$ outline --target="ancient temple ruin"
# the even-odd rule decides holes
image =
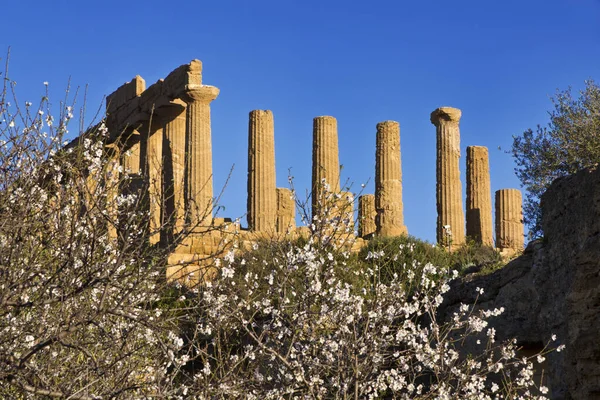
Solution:
[[[248,136],[247,229],[229,219],[214,217],[210,104],[219,96],[219,89],[202,83],[202,63],[197,59],[170,72],[167,77],[147,87],[143,79],[137,76],[107,97],[107,124],[110,134],[110,145],[126,173],[145,181],[147,202],[150,216],[151,242],[169,244],[184,228],[189,235],[174,251],[170,263],[184,265],[170,272],[176,277],[189,273],[188,265],[199,264],[217,251],[230,246],[234,237],[239,241],[251,242],[260,238],[278,239],[286,235],[304,235],[307,228],[296,228],[296,205],[294,195],[290,189],[276,187],[275,156],[275,128],[273,112],[266,110],[254,110],[249,113]],[[486,147],[472,146],[467,147],[466,220],[463,205],[460,175],[460,109],[442,106],[431,113],[430,119],[436,128],[437,143],[436,192],[438,218],[436,231],[438,244],[453,250],[465,243],[467,237],[482,245],[493,246],[491,196],[488,153]],[[355,247],[362,245],[362,238],[408,235],[404,220],[400,136],[400,124],[395,121],[383,121],[375,126],[375,194],[364,194],[358,198],[357,237],[353,239]],[[354,195],[341,188],[337,120],[331,116],[318,116],[313,121],[312,178],[312,216],[329,223],[340,222],[352,227],[348,231],[354,237]],[[519,252],[523,247],[523,229],[520,191],[512,189],[496,191],[496,246],[503,251]]]

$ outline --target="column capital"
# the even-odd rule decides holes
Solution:
[[[438,125],[444,122],[453,122],[458,123],[460,119],[462,114],[461,110],[457,108],[447,107],[441,107],[434,110],[431,114],[430,119],[431,123],[437,126]]]
[[[185,90],[181,93],[179,97],[188,104],[197,102],[207,104],[211,102],[216,99],[220,91],[217,87],[208,85],[203,85],[191,84],[185,86]]]
[[[271,110],[256,109],[249,112],[249,117],[251,118],[259,116],[268,116],[272,118],[273,116],[273,114]]]
[[[330,121],[337,122],[336,118],[332,116],[329,116],[326,115],[322,116],[318,116],[313,119],[314,122],[319,121]]]
[[[383,129],[387,127],[398,127],[398,129],[400,125],[399,122],[392,120],[385,120],[387,121],[378,122],[376,126],[378,130]]]

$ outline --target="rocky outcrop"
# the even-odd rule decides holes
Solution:
[[[469,276],[454,282],[440,311],[448,317],[460,303],[474,304],[477,294],[475,290],[478,286],[485,290],[476,303],[483,308],[505,307],[505,313],[491,320],[489,324],[496,329],[497,339],[504,340],[514,337],[525,350],[538,351],[555,333],[558,338],[554,345],[565,344],[567,348],[562,352],[553,352],[548,355],[544,374],[551,389],[550,399],[600,399],[600,345],[597,340],[600,329],[600,170],[584,170],[574,175],[556,180],[542,198],[544,239],[530,243],[523,255],[508,263],[504,268],[486,276]]]

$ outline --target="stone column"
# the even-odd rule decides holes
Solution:
[[[340,216],[341,221],[345,226],[350,228],[353,233],[354,229],[354,193],[347,191],[343,191],[339,193],[339,198],[336,203],[337,211],[336,209],[336,214]]]
[[[459,163],[460,157],[460,144],[459,121],[462,113],[459,109],[448,107],[441,107],[432,112],[430,120],[436,126],[437,138],[436,183],[437,218],[437,242],[442,245],[451,247],[453,249],[465,243],[465,222],[462,201],[462,187],[460,179]]]
[[[375,201],[375,196],[372,194],[366,194],[359,197],[358,214],[358,236],[363,238],[376,232],[376,227],[375,218],[376,214]]]
[[[524,230],[522,210],[522,199],[521,192],[517,189],[502,189],[495,192],[496,228],[496,246],[501,252],[513,254],[523,250],[524,246]]]
[[[134,174],[140,174],[140,141],[139,134],[136,134],[128,147],[129,147],[125,152],[121,154],[121,162],[125,173]]]
[[[402,183],[400,137],[400,130],[399,123],[395,121],[385,121],[377,124],[376,151],[375,197],[376,219],[377,235],[382,236],[398,236],[407,234],[407,230],[403,220]]]
[[[213,86],[195,84],[186,86],[186,90],[182,95],[182,99],[187,103],[186,116],[186,148],[187,152],[186,169],[186,184],[185,189],[186,209],[189,213],[191,226],[210,224],[212,220],[213,196],[212,151],[210,113],[210,104],[219,95],[219,89]]]
[[[148,186],[148,204],[150,216],[149,226],[151,234],[150,239],[151,245],[160,241],[160,230],[162,226],[163,216],[163,129],[164,128],[160,127],[149,132],[149,136],[146,141],[146,158]]]
[[[185,178],[186,132],[186,118],[185,103],[179,100],[171,102],[168,106],[158,109],[156,112],[160,118],[163,125],[163,134],[161,147],[164,164],[162,172],[163,214],[163,223],[175,228],[175,232],[179,232],[185,224],[186,213],[184,192]],[[152,139],[156,148],[160,139],[157,137]]]
[[[277,232],[283,234],[295,228],[295,202],[290,189],[284,188],[276,188],[277,200]]]
[[[493,246],[491,195],[488,149],[482,146],[469,146],[467,149],[467,172],[466,219],[466,235],[477,243],[486,246]]]
[[[107,222],[107,231],[109,239],[114,240],[118,239],[119,211],[117,200],[120,193],[120,184],[121,178],[119,170],[120,164],[120,153],[119,149],[111,148],[113,149],[106,149],[109,155],[106,170],[102,176],[88,177],[88,186],[89,194],[94,198],[90,198],[88,204],[91,205],[98,201],[97,190],[99,182],[96,180],[99,178],[103,179],[106,186]]]
[[[277,200],[275,164],[274,129],[273,113],[268,110],[255,110],[250,112],[249,117],[248,156],[248,183],[247,216],[249,230],[263,232],[275,232],[277,220]]]
[[[313,148],[312,171],[312,212],[315,217],[319,212],[319,204],[327,200],[323,196],[323,186],[322,181],[324,180],[328,186],[331,193],[338,193],[340,190],[340,173],[339,164],[338,145],[337,122],[335,118],[330,116],[320,116],[313,119]],[[333,205],[329,204],[330,208]]]

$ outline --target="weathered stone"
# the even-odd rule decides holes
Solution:
[[[358,237],[363,238],[369,237],[376,232],[376,227],[375,218],[376,214],[375,201],[375,196],[372,194],[367,194],[359,196],[358,213]]]
[[[111,114],[120,108],[124,107],[131,101],[142,94],[146,88],[145,80],[141,76],[137,75],[131,81],[124,84],[118,88],[112,93],[106,97],[106,110],[108,114]]]
[[[162,172],[163,214],[163,221],[170,229],[174,229],[173,233],[179,232],[184,227],[186,214],[184,190],[185,183],[186,155],[186,119],[185,104],[180,100],[172,102],[170,107],[164,107],[159,110],[157,117],[162,123],[163,129],[162,152],[163,168]],[[153,140],[157,141],[158,137]]]
[[[467,185],[466,208],[466,235],[477,243],[486,246],[493,246],[492,212],[491,203],[491,191],[489,167],[488,148],[481,146],[467,146]]]
[[[296,227],[295,219],[295,202],[291,190],[286,188],[276,188],[277,200],[277,232],[283,234],[290,232]]]
[[[338,143],[337,122],[335,118],[330,116],[320,116],[313,119],[312,179],[312,208],[313,216],[318,215],[321,208],[328,201],[324,196],[325,189],[328,188],[328,192],[335,194],[340,191],[340,173],[338,149]],[[324,181],[327,187],[324,187],[323,183]]]
[[[124,172],[135,174],[140,174],[140,151],[141,149],[139,135],[135,135],[134,139],[129,142],[127,150],[121,154],[121,163]]]
[[[430,120],[436,127],[437,146],[436,167],[436,191],[437,213],[437,227],[436,234],[438,243],[453,250],[465,243],[465,222],[462,203],[462,189],[459,166],[460,154],[460,144],[459,121],[461,117],[461,111],[455,108],[447,107],[442,107],[432,111]]]
[[[278,199],[276,189],[274,130],[274,123],[272,111],[266,110],[255,110],[250,112],[249,117],[248,156],[248,187],[247,214],[248,226],[250,230],[260,232],[275,232],[278,214]]]
[[[524,247],[524,230],[522,208],[522,199],[521,192],[517,189],[502,189],[497,191],[495,195],[496,225],[496,247],[502,252],[509,255],[522,251]]]
[[[191,226],[204,225],[212,221],[213,201],[212,147],[210,113],[210,103],[219,95],[219,89],[213,86],[197,85],[186,85],[186,91],[181,94],[181,98],[187,103],[186,114],[186,121],[187,127],[186,131],[187,147],[186,152],[187,158],[186,162],[187,176],[185,189],[186,209],[189,213]]]
[[[127,129],[137,129],[151,119],[155,112],[164,106],[169,107],[171,102],[184,96],[186,91],[202,85],[202,63],[198,60],[192,60],[189,64],[185,64],[172,71],[166,78],[158,81],[144,90],[145,86],[144,80],[138,76],[118,89],[112,94],[107,97],[107,124],[110,134],[110,142],[115,140]]]
[[[163,129],[162,126],[149,131],[147,139],[145,139],[146,146],[145,157],[145,161],[148,183],[148,204],[150,217],[149,226],[151,234],[150,239],[150,243],[154,244],[160,241],[160,229],[162,228],[163,210],[163,170],[164,166],[163,151]]]
[[[340,194],[340,200],[338,203],[338,208],[341,212],[342,219],[345,225],[353,230],[354,230],[354,210],[355,212],[354,203],[354,194],[349,191],[342,191]]]
[[[407,235],[407,229],[404,224],[403,213],[402,190],[401,155],[400,142],[400,130],[399,123],[395,121],[385,121],[377,124],[376,151],[375,198],[376,218],[377,236],[392,236]]]

